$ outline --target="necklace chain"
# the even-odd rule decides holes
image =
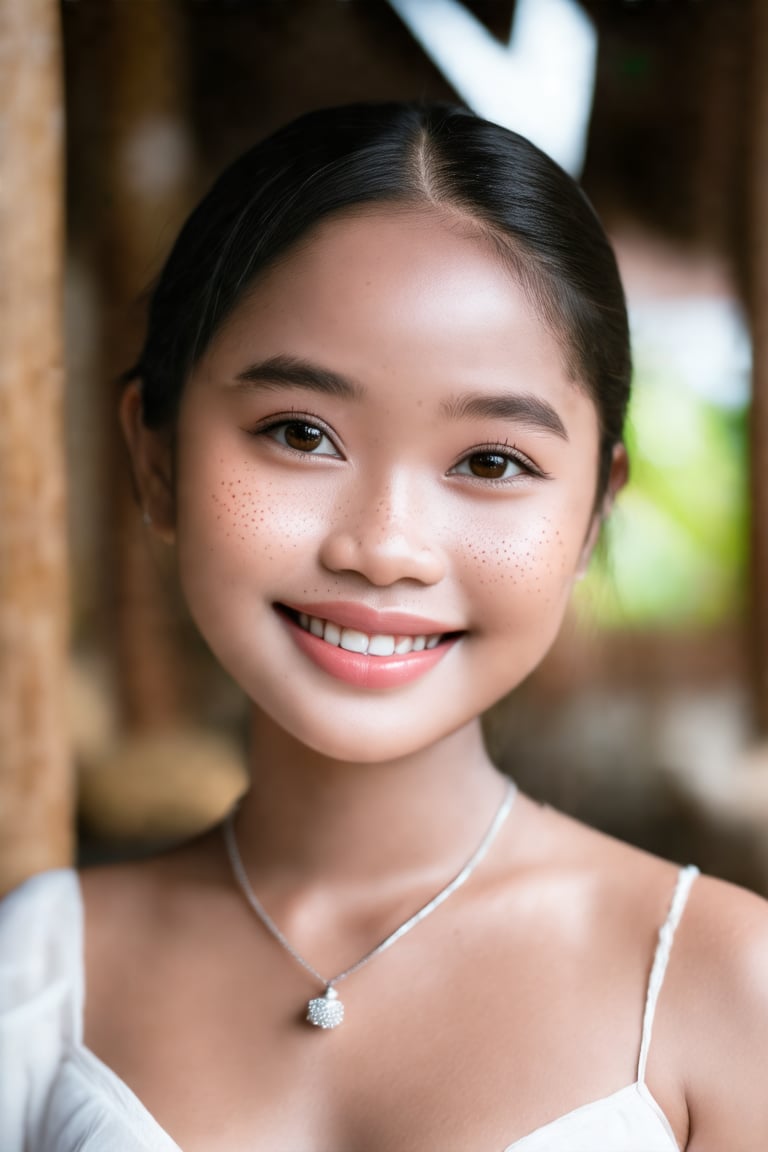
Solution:
[[[250,885],[237,844],[234,827],[235,808],[228,814],[223,825],[226,848],[234,876],[246,899],[262,923],[287,952],[326,989],[326,995],[332,990],[333,986],[356,972],[366,964],[394,944],[434,911],[451,895],[466,882],[486,855],[511,810],[517,791],[515,783],[510,780],[492,822],[475,850],[458,873],[434,896],[398,927],[352,965],[327,981],[290,943],[261,904]]]

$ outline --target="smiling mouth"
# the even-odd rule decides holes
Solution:
[[[296,623],[301,629],[332,646],[357,654],[378,657],[404,656],[411,653],[435,648],[442,643],[460,636],[459,632],[413,635],[369,634],[356,629],[342,626],[334,621],[298,612],[281,604],[277,604],[276,608]]]

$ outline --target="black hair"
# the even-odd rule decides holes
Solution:
[[[369,204],[430,205],[459,214],[488,237],[502,258],[509,263],[536,310],[560,341],[569,373],[592,397],[600,419],[601,441],[596,498],[600,500],[608,483],[613,447],[622,441],[631,370],[626,304],[614,254],[596,214],[578,185],[551,159],[522,136],[451,105],[403,102],[341,106],[304,114],[246,152],[226,169],[184,225],[150,297],[147,338],[137,364],[122,379],[141,381],[143,419],[149,428],[173,424],[186,377],[254,280],[324,217]]]

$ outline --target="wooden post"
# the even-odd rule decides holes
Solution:
[[[191,151],[184,115],[183,20],[176,0],[112,4],[111,76],[110,197],[113,206],[109,272],[110,292],[116,311],[111,343],[115,371],[126,367],[136,358],[143,327],[135,302],[158,271],[187,210]],[[174,727],[184,715],[184,669],[180,646],[180,611],[171,589],[161,580],[157,545],[142,521],[129,479],[127,459],[121,442],[113,456],[115,470],[112,530],[117,628],[117,676],[121,718],[130,731]]]
[[[72,775],[66,713],[68,626],[68,588],[65,459],[63,428],[62,247],[62,117],[59,13],[56,0],[0,0],[0,168],[0,475],[0,892],[42,869],[70,863],[72,852]]]
[[[747,185],[748,202],[746,248],[749,305],[753,346],[753,396],[751,416],[751,467],[750,474],[752,518],[751,537],[752,566],[751,629],[754,709],[758,736],[768,739],[768,7],[763,0],[752,0],[752,25],[748,49],[751,54],[751,97],[744,111],[749,121],[750,140]]]

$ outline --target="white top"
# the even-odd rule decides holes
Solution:
[[[84,967],[83,946],[83,910],[79,878],[73,870],[56,870],[33,877],[0,902],[0,1152],[182,1152],[123,1081],[83,1044]],[[645,1084],[645,1070],[656,1003],[661,989],[675,931],[697,870],[691,866],[680,871],[668,918],[662,926],[649,981],[636,1082],[607,1097],[584,1105],[508,1146],[503,1152],[680,1152],[668,1120]]]

